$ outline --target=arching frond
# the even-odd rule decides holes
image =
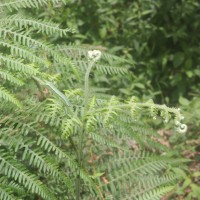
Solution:
[[[16,161],[13,160],[13,158],[7,155],[6,154],[6,153],[1,151],[1,152],[0,162],[1,172],[10,178],[12,178],[17,181],[21,184],[23,184],[27,189],[33,193],[39,194],[40,195],[45,199],[56,199],[54,195],[43,185],[42,184],[34,175],[29,173],[26,169]]]
[[[57,47],[60,52],[65,55],[73,58],[74,59],[81,60],[79,59],[83,57],[87,58],[89,49],[90,50],[97,49],[101,51],[102,53],[102,59],[103,59],[109,63],[117,63],[122,65],[123,63],[123,66],[126,66],[126,64],[130,64],[127,60],[117,56],[107,53],[105,48],[101,46],[95,46],[87,45],[89,46],[80,45],[82,46],[74,45],[58,45]]]
[[[8,27],[6,28],[0,28],[0,37],[4,38],[2,39],[8,39],[12,34],[13,40],[15,43],[19,43],[30,48],[41,48],[45,51],[48,52],[52,52],[54,51],[50,48],[50,44],[49,46],[42,41],[41,41],[34,39],[27,34],[27,32],[23,32],[18,30],[13,29],[13,28]]]
[[[16,199],[12,194],[10,191],[6,191],[9,189],[6,187],[2,187],[4,186],[0,184],[0,199],[3,200],[16,200]]]
[[[0,101],[4,101],[11,102],[19,107],[22,107],[21,103],[15,98],[13,94],[12,94],[7,90],[3,87],[0,86]]]
[[[20,86],[24,84],[22,80],[18,78],[17,78],[14,76],[8,71],[6,71],[0,70],[0,77],[6,80],[10,81],[10,82]]]
[[[45,68],[49,66],[49,62],[48,60],[38,56],[33,52],[32,52],[29,47],[29,49],[24,47],[24,46],[17,44],[13,44],[12,42],[0,40],[0,45],[5,46],[3,47],[8,47],[10,50],[11,55],[14,56],[19,56],[17,57],[22,58],[28,60],[33,63],[36,63],[45,67]]]
[[[25,190],[20,185],[14,181],[10,181],[8,177],[4,176],[3,175],[0,179],[0,191],[1,189],[3,194],[2,195],[3,197],[2,199],[0,195],[0,199],[3,200],[5,199],[3,198],[6,198],[4,195],[9,195],[9,198],[7,196],[8,200],[10,198],[12,199],[16,199],[16,194],[24,195],[25,194]],[[0,194],[1,196],[1,192]]]
[[[14,25],[15,26],[19,27],[19,29],[32,27],[33,28],[44,34],[44,33],[48,35],[58,34],[60,37],[67,36],[65,35],[69,32],[73,32],[73,30],[69,29],[63,29],[59,28],[59,25],[55,23],[50,22],[43,20],[36,20],[33,18],[24,18],[23,16],[17,15],[13,15],[8,18],[7,17],[5,18],[0,19],[0,24],[7,25],[11,27]]]
[[[17,59],[3,55],[4,54],[0,54],[0,59],[5,65],[7,67],[12,70],[23,72],[24,74],[35,75],[38,73],[38,70],[34,67],[31,65],[24,64],[21,59]]]
[[[127,74],[128,72],[127,68],[123,67],[117,67],[106,65],[96,65],[96,69],[104,74]],[[76,61],[75,59],[74,63],[83,71],[85,71],[86,70],[88,66],[88,62],[86,61],[78,60]]]
[[[20,0],[2,0],[2,2],[0,4],[0,9],[3,10],[1,9],[6,9],[6,8],[10,10],[17,10],[21,8],[37,8],[43,6],[48,5],[49,0]],[[49,1],[53,3],[53,4],[60,3],[58,2],[66,3],[66,0],[51,0]]]
[[[171,190],[175,187],[171,186],[164,186],[166,187],[162,187],[149,192],[150,193],[146,193],[137,198],[136,200],[151,200],[153,199],[158,200],[171,191],[173,191]],[[128,199],[130,199],[129,197]]]

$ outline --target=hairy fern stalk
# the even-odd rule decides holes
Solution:
[[[55,23],[34,17],[27,17],[24,8],[38,8],[38,7],[59,5],[66,1],[52,0],[6,0],[0,2],[0,46],[1,50],[0,57],[0,98],[1,104],[0,109],[1,113],[0,122],[0,200],[7,200],[24,199],[28,200],[37,199],[56,200],[71,199],[111,199],[158,200],[173,189],[180,177],[174,172],[187,160],[180,158],[175,158],[172,151],[158,142],[158,134],[145,124],[140,119],[161,117],[164,121],[174,121],[180,133],[185,131],[186,125],[181,124],[182,116],[179,110],[162,105],[154,104],[152,100],[141,103],[134,97],[127,100],[122,100],[115,96],[111,96],[105,88],[97,88],[90,80],[91,76],[97,77],[101,74],[110,75],[114,74],[123,75],[128,72],[127,61],[114,56],[97,50],[92,51],[93,47],[61,46],[56,46],[49,37],[53,36],[62,37],[74,31],[70,29],[62,29]],[[28,89],[30,94],[26,95]]]

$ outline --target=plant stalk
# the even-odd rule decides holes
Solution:
[[[79,145],[78,143],[79,149],[78,148],[79,153],[78,156],[79,172],[77,176],[76,185],[76,200],[81,200],[80,191],[81,193],[81,183],[80,170],[83,166],[83,157],[84,139],[85,134],[86,136],[85,121],[86,111],[87,109],[88,101],[90,93],[89,90],[89,77],[91,70],[94,65],[94,61],[90,61],[89,64],[89,65],[86,71],[84,81],[84,98],[83,105],[84,109],[83,116],[83,124],[81,132],[80,130],[79,141]]]

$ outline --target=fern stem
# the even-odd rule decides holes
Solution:
[[[76,182],[76,200],[80,200],[81,197],[80,196],[81,185],[80,174],[80,170],[82,169],[83,165],[83,156],[84,140],[85,130],[86,130],[84,120],[86,112],[87,104],[88,104],[89,92],[89,78],[90,72],[92,68],[94,65],[94,61],[90,61],[89,64],[89,65],[86,71],[84,81],[84,100],[83,105],[84,109],[83,118],[83,124],[81,132],[80,130],[79,141],[79,152],[78,157],[79,171]]]
[[[86,109],[87,103],[87,102],[89,94],[89,78],[90,72],[94,64],[94,61],[90,61],[92,62],[89,62],[89,65],[87,69],[85,74],[84,85],[84,106]]]

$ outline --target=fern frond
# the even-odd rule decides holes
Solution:
[[[14,197],[12,194],[13,193],[9,191],[7,187],[2,187],[1,183],[0,186],[0,200],[18,200],[15,198]]]
[[[4,100],[8,102],[12,102],[14,104],[19,107],[22,107],[21,103],[17,100],[13,94],[12,94],[7,90],[3,87],[0,86],[0,100]]]
[[[12,27],[14,25],[20,28],[20,29],[24,28],[28,28],[31,27],[39,31],[37,32],[42,32],[44,35],[44,33],[48,35],[52,35],[57,34],[61,37],[66,36],[67,33],[69,32],[73,32],[73,30],[71,29],[61,29],[58,24],[42,20],[37,19],[37,20],[33,18],[24,18],[23,16],[17,15],[12,15],[8,18],[3,18],[0,20],[0,24],[8,25]]]
[[[27,49],[23,46],[18,44],[14,44],[8,41],[3,40],[5,41],[0,40],[0,45],[5,46],[3,47],[8,47],[10,50],[11,55],[13,56],[17,56],[24,59],[29,60],[31,62],[36,63],[45,67],[48,68],[49,64],[49,61],[46,59],[40,57],[33,53],[30,49],[31,48]]]
[[[76,176],[78,172],[79,169],[80,171],[80,176],[86,184],[92,185],[90,186],[95,190],[96,190],[96,186],[91,179],[88,174],[84,169],[80,169],[78,166],[78,165],[73,158],[57,146],[46,137],[42,135],[41,134],[38,140],[37,145],[41,146],[43,148],[49,152],[54,152],[56,156],[57,156],[61,159],[63,159],[64,158],[67,163],[67,164],[70,168],[71,172],[72,170],[75,176]]]
[[[98,64],[94,67],[96,67],[97,71],[99,71],[103,73],[104,74],[121,74],[123,75],[128,73],[128,72],[127,68],[123,67],[118,67],[106,65],[102,65]],[[74,63],[83,71],[85,71],[86,70],[88,66],[88,62],[86,61],[78,60],[74,60]]]
[[[65,152],[62,150],[46,137],[44,135],[40,135],[40,136],[37,141],[37,145],[42,147],[43,148],[48,152],[54,152],[56,156],[58,156],[59,159],[65,158],[70,162],[68,163],[70,167],[75,168],[76,168],[76,164],[72,158]]]
[[[95,112],[97,112],[101,113],[104,111],[109,110],[113,111],[113,110],[117,111],[118,110],[120,114],[125,111],[129,113],[133,109],[137,109],[137,114],[139,111],[142,115],[143,113],[146,115],[151,116],[151,112],[148,110],[151,110],[152,107],[157,110],[159,111],[157,115],[159,115],[156,117],[163,117],[163,112],[166,113],[168,113],[168,117],[173,118],[176,123],[176,121],[180,121],[182,120],[182,116],[179,110],[176,108],[171,107],[171,108],[163,104],[163,105],[156,104],[151,101],[143,102],[137,102],[129,101],[126,103],[120,103],[118,100],[118,103],[116,103],[105,105],[96,109]],[[116,99],[118,98],[116,97],[115,97]],[[92,113],[93,112],[89,113],[92,114]]]
[[[56,98],[50,98],[49,100],[48,98],[48,103],[46,105],[48,106],[46,106],[49,113],[51,117],[58,116],[60,113],[62,109],[63,111],[63,103],[59,101],[58,102]]]
[[[29,141],[25,144],[23,139],[20,134],[16,135],[11,137],[8,135],[12,132],[13,132],[10,128],[7,132],[4,128],[3,133],[5,136],[0,141],[2,145],[10,148],[10,151],[12,147],[16,153],[20,151],[22,157],[21,159],[22,161],[26,161],[30,167],[34,167],[38,169],[39,173],[42,173],[55,179],[63,182],[67,187],[71,193],[72,194],[73,194],[73,190],[72,183],[70,179],[63,171],[59,169],[58,165],[55,164],[54,160],[50,159],[50,157],[45,155],[43,151],[42,153],[39,149],[33,149],[29,148],[32,146]]]
[[[82,96],[83,95],[83,91],[79,88],[71,90],[64,90],[65,96],[67,96],[69,98],[77,97],[78,96]]]
[[[63,181],[66,186],[67,184],[68,189],[72,192],[73,192],[72,182],[66,174],[58,169],[59,168],[54,162],[49,159],[41,152],[37,152],[37,150],[33,150],[28,147],[30,146],[23,144],[25,145],[21,145],[21,148],[24,148],[24,151],[22,156],[22,160],[29,160],[29,165],[37,167],[39,170],[39,172],[43,172],[45,174],[49,174],[56,179],[64,180]]]
[[[3,10],[1,9],[17,10],[21,8],[38,8],[42,6],[48,5],[49,1],[49,0],[34,0],[35,1],[31,0],[2,0],[2,2],[0,4],[0,9]],[[53,4],[55,4],[59,2],[66,3],[66,0],[50,0]]]
[[[109,157],[102,160],[102,164],[99,168],[99,170],[104,171],[105,169],[105,176],[107,180],[107,183],[102,182],[99,178],[99,184],[106,193],[110,195],[115,199],[139,199],[144,196],[145,198],[152,193],[154,198],[158,197],[155,195],[158,195],[159,199],[165,194],[163,193],[159,193],[157,189],[168,187],[168,185],[173,186],[178,179],[180,179],[180,176],[173,173],[166,173],[165,169],[168,169],[168,166],[176,165],[180,165],[181,162],[187,161],[183,159],[175,159],[164,156],[163,157],[152,155],[148,153],[140,152],[137,153],[119,152],[119,155],[112,153]],[[156,194],[156,190],[158,193],[160,194]]]
[[[189,160],[180,158],[181,159],[174,159],[167,156],[158,156],[144,152],[139,152],[133,155],[129,153],[127,156],[127,152],[122,152],[118,154],[120,155],[113,155],[109,157],[105,164],[105,160],[102,160],[102,167],[99,168],[102,169],[106,169],[108,172],[110,176],[110,183],[113,183],[118,180],[129,179],[133,178],[136,174],[141,176],[149,174],[155,174],[160,172],[164,169],[168,167],[168,165],[178,165],[183,162],[189,162],[187,161]]]
[[[82,125],[82,123],[78,118],[74,117],[73,117],[69,119],[67,119],[62,121],[62,127],[61,125],[62,132],[62,136],[66,139],[72,134],[73,134],[76,129]]]
[[[12,72],[0,70],[0,77],[6,80],[10,81],[10,82],[15,84],[21,86],[24,84],[22,80],[17,78],[10,73]]]
[[[6,129],[0,130],[1,135],[8,135],[13,133],[16,134],[16,132],[21,135],[23,135],[25,136],[29,134],[33,135],[34,133],[37,137],[36,144],[40,147],[48,152],[52,152],[60,159],[66,158],[69,162],[67,162],[71,168],[76,168],[76,164],[74,160],[65,152],[56,145],[45,136],[46,131],[42,130],[39,131],[37,130],[38,128],[34,126],[39,124],[38,123],[37,119],[35,122],[27,123],[23,122],[24,118],[13,118],[8,116],[0,120],[0,123],[2,123],[9,127],[13,127],[12,129],[10,128],[6,130],[8,131],[4,130]],[[12,147],[13,143],[12,137],[8,137],[2,144],[4,144],[8,143],[8,146]],[[23,144],[23,141],[20,141],[19,139],[18,144],[20,145]],[[16,146],[18,145],[16,144],[15,144]],[[17,147],[19,148],[21,146]]]
[[[10,129],[7,132],[5,129],[0,131],[1,134],[1,131],[4,135],[8,135],[12,133],[16,134],[16,128],[18,133],[18,134],[22,135],[22,134],[26,136],[26,135],[30,134],[31,135],[36,134],[37,138],[36,142],[38,147],[40,147],[40,149],[43,149],[49,153],[53,153],[61,160],[65,159],[64,160],[71,172],[73,172],[74,177],[76,177],[79,168],[80,172],[80,176],[86,184],[92,185],[90,186],[95,190],[96,186],[91,179],[88,174],[84,169],[80,169],[78,165],[74,159],[66,152],[64,151],[56,145],[45,136],[46,131],[42,135],[42,132],[40,132],[33,126],[38,125],[38,122],[24,123],[22,123],[23,119],[24,118],[18,118],[6,117],[3,119],[1,119],[0,123],[3,123],[8,126],[14,128],[14,130]],[[10,140],[7,139],[1,143],[5,145],[12,147],[13,146],[14,138],[10,137],[9,136]],[[16,147],[21,149],[21,144],[23,147],[23,141],[19,139],[18,144],[19,145],[15,144],[14,147],[17,151]],[[36,155],[30,149],[30,152],[27,148],[27,150],[30,154],[32,152],[33,154],[32,162],[36,159]],[[39,165],[40,162],[37,159],[35,165]],[[42,156],[40,159],[44,159]],[[30,112],[28,115],[30,116]],[[17,114],[20,115],[20,113]],[[63,179],[65,178],[64,176]]]
[[[108,124],[109,120],[113,118],[115,116],[116,116],[118,110],[120,110],[120,108],[114,106],[117,105],[119,103],[118,99],[114,96],[113,95],[109,101],[106,106],[107,106],[107,110],[106,108],[105,111],[103,114],[103,122],[106,124]]]
[[[88,131],[92,131],[94,128],[97,122],[96,116],[94,115],[87,115],[86,124],[86,130]],[[88,111],[90,111],[94,110],[94,109],[96,105],[96,99],[94,96],[88,106]]]
[[[55,152],[54,153],[57,157],[58,158],[66,163],[70,170],[70,176],[76,177],[78,172],[78,168],[80,171],[80,177],[82,178],[86,185],[90,185],[91,188],[93,188],[93,191],[97,191],[96,186],[91,179],[87,172],[83,169],[79,169],[78,165],[72,157],[62,150],[52,142],[46,137],[39,132],[35,132],[39,137],[37,142],[37,146],[45,150],[49,153]],[[48,166],[44,166],[46,162],[42,161],[42,159],[45,160],[47,159],[42,156],[42,154],[38,156],[34,153],[38,153],[36,151],[32,152],[32,150],[28,149],[28,145],[24,150],[25,154],[29,157],[26,159],[24,158],[22,159],[28,160],[32,161],[31,165],[38,167],[36,168],[44,167],[45,170],[51,169],[52,170],[57,170],[55,169],[50,164],[50,169]],[[7,139],[2,141],[2,144],[8,146],[8,147],[12,147],[16,150],[24,146],[23,144],[23,140],[19,140],[13,147],[14,140],[15,139],[10,137],[9,136],[10,140]],[[70,182],[72,182],[65,176],[67,175],[63,173],[63,177],[62,174],[58,177],[62,177],[60,179],[64,181],[67,186],[72,189],[70,186]],[[4,128],[3,132],[6,136],[14,132],[10,130],[7,131],[6,132]],[[21,126],[16,126],[15,129],[25,129],[24,126],[19,125]],[[7,120],[5,121],[1,121],[1,123],[5,123],[6,122],[7,125],[12,126]],[[27,131],[23,131],[27,136]],[[32,128],[31,135],[33,135],[33,130]],[[55,175],[59,175],[54,171]],[[31,153],[31,157],[28,156]],[[59,174],[62,173],[59,170]],[[25,126],[27,127],[26,130],[29,126]],[[49,163],[48,159],[47,162]]]
[[[26,32],[15,30],[12,28],[6,27],[8,28],[1,28],[0,26],[0,37],[1,37],[5,40],[10,38],[11,35],[13,39],[13,41],[16,45],[16,43],[20,44],[29,48],[35,48],[41,50],[39,51],[43,50],[46,53],[53,57],[54,61],[60,65],[62,66],[62,65],[70,67],[74,73],[75,75],[80,76],[77,74],[79,74],[75,66],[71,61],[71,60],[67,58],[62,56],[53,48],[52,49],[52,45],[48,44],[47,44],[44,42],[33,38],[26,33],[28,32]]]
[[[51,126],[59,127],[62,123],[62,119],[59,117],[55,115],[51,114],[51,110],[49,114],[49,112],[40,113],[35,116],[36,118],[35,117],[35,122],[44,122],[45,124],[49,124]]]
[[[24,185],[30,192],[35,193],[40,195],[45,199],[56,199],[54,195],[43,185],[42,184],[34,175],[29,173],[28,171],[24,169],[24,167],[15,161],[14,162],[13,158],[7,155],[3,152],[1,150],[0,165],[0,169],[2,172],[4,174],[10,178],[13,178],[14,180],[19,182],[19,183]]]
[[[90,46],[82,45],[81,46],[75,45],[61,45],[57,46],[58,50],[64,54],[65,55],[69,57],[76,58],[78,60],[80,60],[80,58],[85,57],[85,59],[88,55],[88,51],[91,50],[96,49],[101,51],[102,53],[102,59],[110,63],[116,63],[125,66],[124,64],[129,64],[126,59],[124,59],[120,57],[107,53],[105,48],[100,46],[94,46],[88,45]]]
[[[158,188],[162,188],[170,185],[171,186],[173,185],[174,187],[174,183],[181,177],[174,174],[170,174],[170,172],[168,175],[152,176],[147,176],[143,177],[139,176],[139,177],[135,179],[135,183],[137,183],[138,184],[134,186],[136,187],[132,189],[131,190],[129,195],[126,195],[125,199],[130,199],[130,197],[134,199],[137,199],[138,196],[139,198],[144,195],[150,193]],[[163,196],[162,194],[161,198]]]
[[[23,63],[21,59],[17,59],[3,55],[4,54],[0,54],[0,60],[3,61],[3,62],[6,66],[7,67],[13,70],[23,72],[24,74],[35,75],[38,73],[38,70],[31,65],[30,64],[28,65]]]
[[[21,186],[15,182],[13,181],[9,181],[8,177],[4,176],[0,178],[0,192],[2,189],[2,193],[6,192],[6,193],[11,196],[8,198],[15,199],[13,194],[14,192],[16,197],[17,195],[15,194],[24,195],[25,193],[25,192]],[[0,199],[3,200],[4,200],[5,196],[4,198],[4,194],[2,199],[1,197],[1,191],[0,193]]]
[[[147,148],[150,150],[157,150],[162,152],[168,152],[169,150],[168,148],[157,141],[160,137],[160,136],[157,132],[153,130],[148,126],[144,124],[134,120],[130,120],[129,115],[128,117],[127,113],[125,117],[123,113],[120,118],[115,118],[114,125],[116,131],[119,138],[123,139],[124,136],[129,138],[133,140],[133,139],[139,144],[141,148]],[[126,133],[126,135],[123,134]]]
[[[92,131],[95,127],[97,123],[97,120],[95,116],[90,116],[87,118],[86,127],[87,132],[88,131]]]
[[[138,200],[159,200],[165,195],[174,189],[174,187],[172,186],[164,186],[166,187],[162,187],[149,192],[144,194],[137,198],[135,199]],[[132,198],[127,198],[130,199]]]
[[[98,133],[92,132],[91,131],[88,135],[93,141],[98,143],[98,148],[101,145],[107,145],[109,147],[118,148],[116,149],[121,150],[128,151],[128,147],[127,149],[121,145],[117,143],[114,139],[108,136],[103,135]]]
[[[49,47],[51,46],[48,46],[42,42],[38,40],[31,38],[33,37],[28,36],[27,32],[23,32],[9,27],[3,28],[1,26],[0,31],[0,37],[4,38],[2,39],[7,39],[12,35],[14,43],[19,43],[30,48],[30,47],[34,48],[33,47],[41,48],[45,51],[50,52],[54,51]]]
[[[114,74],[120,74],[124,75],[128,73],[128,69],[123,67],[118,67],[102,65],[96,65],[97,72],[98,71],[99,71],[105,74],[111,74],[109,75]]]

